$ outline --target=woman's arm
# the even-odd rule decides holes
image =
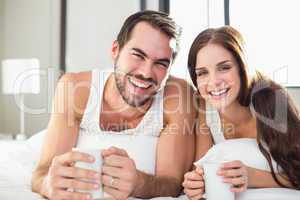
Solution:
[[[263,170],[247,167],[248,172],[248,176],[249,180],[248,179],[249,186],[247,187],[254,188],[276,188],[281,187],[283,186],[278,185],[276,181],[274,179],[271,173],[271,172]],[[279,181],[285,185],[289,187],[293,187],[292,186],[288,180],[284,178],[279,174],[275,174]]]
[[[212,146],[213,144],[212,136],[211,135],[210,130],[206,123],[205,111],[205,101],[202,99],[200,99],[199,106],[197,124],[195,131],[196,133],[196,150],[195,159],[196,161],[203,157]],[[189,199],[201,199],[204,193],[204,188],[203,169],[199,167],[195,168],[195,165],[194,167],[195,169],[185,174],[184,179],[184,183],[183,181],[182,185],[184,188],[184,193],[186,194]]]
[[[206,123],[206,111],[205,100],[201,98],[200,97],[199,104],[198,117],[196,129],[196,148],[195,161],[196,161],[203,157],[207,152],[213,145],[213,141],[211,133],[209,128]]]
[[[246,190],[248,188],[276,188],[280,187],[273,178],[271,172],[254,168],[248,167],[245,165],[240,161],[236,160],[236,161],[227,162],[223,164],[222,165],[217,174],[221,176],[222,176],[224,182],[232,185],[231,190],[233,192],[242,192]],[[277,177],[281,182],[289,187],[291,187],[291,185],[288,181],[278,174],[276,174]]]

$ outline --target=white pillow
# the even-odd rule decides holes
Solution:
[[[27,140],[27,145],[33,150],[34,150],[35,153],[40,153],[42,147],[43,141],[47,131],[47,129],[43,129],[45,130],[42,130],[38,132],[31,137]]]
[[[263,170],[270,171],[270,168],[268,162],[259,149],[256,139],[244,138],[239,139],[230,139],[215,145],[205,154],[206,155],[194,164],[201,165],[206,162],[219,162],[239,160],[247,166],[254,168]],[[274,170],[276,171],[276,163],[273,161]]]

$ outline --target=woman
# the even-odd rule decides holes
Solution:
[[[251,80],[247,71],[243,45],[244,45],[243,39],[238,31],[228,26],[215,29],[208,29],[199,34],[192,44],[189,54],[188,61],[189,72],[194,85],[196,86],[201,97],[199,111],[199,127],[197,125],[196,160],[202,157],[214,143],[220,142],[220,138],[226,139],[245,138],[252,138],[256,139],[259,147],[269,164],[271,172],[261,170],[249,167],[245,165],[240,161],[236,161],[224,163],[217,174],[223,177],[223,181],[232,185],[231,191],[236,192],[240,192],[244,191],[249,187],[257,188],[278,187],[289,187],[300,189],[300,119],[297,110],[290,99],[281,86],[266,78],[259,74]],[[184,191],[190,199],[200,199],[204,192],[203,169],[198,167],[196,169],[185,174],[185,179],[183,183]],[[200,112],[207,109],[207,105],[218,111],[222,127],[222,135],[218,135],[211,130],[207,125],[205,112]],[[264,117],[273,119],[276,114],[282,115],[278,108],[287,110],[287,116],[279,123],[275,123],[266,125]],[[272,166],[272,158],[277,164],[277,166]],[[280,173],[275,172],[279,165]]]

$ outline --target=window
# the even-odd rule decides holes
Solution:
[[[276,1],[268,0],[249,0],[245,1],[235,0],[230,0],[230,25],[234,27],[241,32],[245,39],[248,58],[249,68],[255,68],[264,73],[274,80],[286,86],[300,86],[300,77],[299,79],[300,69],[299,51],[300,43],[300,28],[298,20],[300,18],[299,5],[299,1],[287,0],[280,0]]]
[[[224,25],[224,0],[216,0],[212,1],[208,0],[191,0],[187,1],[177,0],[171,0],[170,3],[170,15],[182,29],[182,32],[180,44],[180,50],[175,62],[171,68],[171,74],[185,79],[190,81],[189,74],[187,69],[188,53],[190,48],[193,41],[199,33],[209,27],[216,27]]]

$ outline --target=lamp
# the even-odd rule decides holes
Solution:
[[[16,137],[16,139],[26,139],[25,129],[24,106],[24,94],[38,94],[40,91],[40,76],[36,75],[37,74],[32,72],[40,69],[39,63],[39,59],[7,59],[2,61],[2,86],[3,94],[15,95],[19,95],[20,102],[19,106],[20,110],[20,133]]]

